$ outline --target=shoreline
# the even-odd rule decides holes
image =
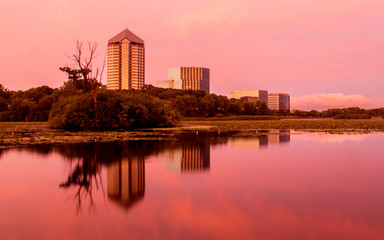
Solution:
[[[256,120],[193,120],[183,119],[177,127],[165,128],[159,128],[139,129],[131,131],[102,131],[98,132],[90,131],[81,131],[75,132],[58,129],[51,129],[47,122],[0,122],[0,148],[4,148],[16,146],[22,146],[46,144],[82,143],[101,142],[127,141],[148,140],[166,140],[177,139],[176,136],[184,132],[199,131],[226,133],[236,136],[257,136],[268,130],[291,130],[299,132],[321,132],[333,134],[342,134],[346,133],[353,134],[365,134],[375,132],[384,132],[384,119],[358,120],[306,119]]]

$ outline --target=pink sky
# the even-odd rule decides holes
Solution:
[[[10,90],[22,90],[43,85],[59,88],[67,77],[57,69],[66,64],[71,64],[66,55],[74,51],[74,40],[95,41],[99,44],[99,55],[96,63],[101,65],[106,49],[107,41],[126,27],[144,40],[146,48],[146,83],[151,84],[166,78],[167,67],[186,66],[203,66],[211,69],[211,92],[228,96],[230,90],[253,89],[265,89],[271,92],[286,92],[292,96],[292,108],[303,106],[293,104],[304,99],[309,108],[323,108],[313,103],[308,103],[303,96],[317,97],[321,95],[334,95],[345,96],[346,106],[357,103],[349,101],[350,97],[359,95],[373,102],[384,98],[384,0],[272,0],[196,0],[192,1],[152,0],[145,1],[107,0],[0,0],[0,27],[2,31],[0,39],[0,83]],[[329,97],[327,105],[332,106],[333,100]]]

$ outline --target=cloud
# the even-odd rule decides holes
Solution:
[[[325,110],[331,108],[359,107],[367,109],[384,107],[384,98],[368,98],[360,94],[346,95],[342,93],[323,93],[319,94],[315,94],[296,97],[291,97],[291,109],[312,110]]]

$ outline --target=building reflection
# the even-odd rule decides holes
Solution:
[[[290,130],[284,130],[260,131],[258,136],[241,136],[216,132],[192,132],[178,135],[177,140],[155,141],[139,141],[103,143],[70,144],[33,146],[23,149],[44,155],[54,152],[59,153],[68,164],[68,174],[58,186],[76,197],[78,211],[82,205],[92,208],[94,204],[93,196],[99,191],[106,192],[109,200],[116,203],[124,209],[128,209],[144,198],[145,190],[145,159],[151,156],[160,155],[168,157],[167,162],[168,169],[184,173],[193,173],[210,172],[210,149],[222,145],[230,144],[237,147],[260,148],[266,147],[271,144],[281,144],[290,142]],[[107,175],[105,180],[105,167]]]
[[[268,136],[268,143],[271,144],[277,144],[288,143],[290,140],[290,130],[270,130]]]
[[[122,160],[111,163],[108,166],[107,174],[108,198],[119,204],[121,206],[127,209],[140,200],[143,199],[145,190],[145,166],[144,157],[129,157],[131,158],[124,157]]]
[[[231,146],[237,147],[248,148],[258,148],[267,147],[268,145],[268,135],[259,135],[261,136],[251,137],[233,138],[230,142]]]
[[[209,170],[210,166],[210,146],[209,141],[208,143],[196,144],[186,144],[179,147],[170,148],[169,153],[167,165],[168,165],[168,169],[176,171],[187,172],[196,172]]]
[[[232,138],[230,141],[231,146],[237,147],[250,148],[254,149],[255,148],[259,149],[268,147],[269,146],[267,145],[288,143],[290,140],[290,130],[269,130],[268,132],[261,134],[257,136],[242,137],[238,138]]]

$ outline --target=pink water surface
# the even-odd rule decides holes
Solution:
[[[98,171],[92,178],[92,192],[81,191],[81,203],[76,195],[80,188],[74,186],[64,188],[59,186],[71,175],[77,163],[86,160],[67,156],[57,151],[35,151],[23,148],[6,150],[0,153],[0,239],[193,239],[384,239],[384,133],[361,135],[337,135],[313,133],[292,133],[280,139],[273,135],[262,138],[224,138],[219,141],[211,138],[175,142],[167,143],[165,147],[148,155],[139,157],[123,156],[121,161],[99,162],[93,165]],[[132,188],[129,202],[112,198],[110,194],[113,185],[109,177],[114,166],[124,166],[124,161],[131,164],[131,181],[139,175],[144,177],[145,182],[141,194],[135,194]],[[197,163],[198,167],[183,169],[179,162],[192,160]],[[135,161],[143,161],[144,170],[135,170]]]

